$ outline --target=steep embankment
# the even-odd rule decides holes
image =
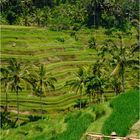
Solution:
[[[139,118],[139,100],[140,94],[138,90],[134,91],[129,91],[126,93],[121,95],[114,99],[113,100],[110,105],[112,107],[113,111],[106,121],[105,122],[103,126],[102,131],[105,134],[110,135],[111,132],[114,131],[120,136],[125,136],[129,133],[130,129],[131,128],[133,124],[137,122]]]
[[[140,120],[138,121],[131,127],[130,132],[128,135],[128,137],[135,137],[133,136],[138,137],[140,136]]]

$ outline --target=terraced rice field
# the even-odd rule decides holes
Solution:
[[[38,64],[39,63],[43,63],[46,65],[47,69],[53,76],[57,78],[56,91],[48,91],[43,99],[43,108],[44,112],[52,109],[57,110],[63,110],[70,107],[75,105],[77,100],[79,96],[69,90],[68,88],[64,87],[65,82],[70,79],[75,78],[73,73],[77,71],[79,67],[92,64],[96,61],[97,57],[97,53],[95,49],[88,48],[88,42],[91,37],[96,37],[97,44],[100,45],[109,37],[103,33],[106,31],[103,29],[96,30],[91,30],[85,29],[81,30],[76,33],[76,38],[71,35],[71,31],[51,31],[47,29],[43,28],[30,27],[16,26],[5,26],[7,25],[1,27],[1,39],[2,37],[1,44],[1,65],[6,65],[8,59],[12,57],[26,61]],[[27,86],[19,96],[20,100],[20,111],[28,111],[35,112],[40,109],[39,102],[39,97],[34,96],[31,94],[31,90],[26,90]],[[16,105],[16,97],[15,93],[9,93],[8,97],[9,101],[8,105],[10,110],[15,109]],[[126,37],[124,37],[124,43],[129,44],[136,41],[135,38],[130,40]],[[1,94],[1,106],[3,106],[5,101],[5,96],[2,89]],[[113,95],[107,95],[109,99]],[[134,80],[132,79],[128,85]],[[85,95],[83,98],[87,98]],[[28,107],[26,104],[28,101]],[[114,39],[115,41],[115,36]]]

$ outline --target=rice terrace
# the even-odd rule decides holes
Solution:
[[[0,102],[1,113],[0,122],[1,126],[0,131],[0,139],[3,140],[140,140],[140,94],[139,89],[140,83],[139,78],[139,54],[140,50],[139,37],[139,0],[46,0],[0,0],[1,12],[0,18],[1,30],[0,81],[1,79]]]

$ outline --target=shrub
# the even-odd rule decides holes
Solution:
[[[95,110],[96,118],[97,119],[104,115],[105,113],[105,112],[104,108],[99,106],[98,108],[97,106]]]
[[[108,118],[104,124],[103,129],[102,127],[102,132],[105,134],[109,135],[112,131],[114,131],[120,136],[126,136],[128,133],[130,128],[139,118],[139,91],[137,90],[132,90],[134,91],[130,91],[124,94],[122,94],[113,100],[110,105],[113,109],[113,111],[109,118]]]
[[[88,100],[86,99],[81,99],[81,104],[82,108],[86,107],[87,103],[88,105]],[[75,107],[79,107],[80,105],[80,99],[77,99],[76,101],[76,105],[73,106]]]
[[[92,49],[96,48],[96,41],[94,37],[91,37],[89,41],[88,40],[88,44],[89,48],[93,48]]]
[[[58,41],[64,43],[65,39],[64,41],[64,38],[59,37],[55,39]]]
[[[86,130],[90,123],[93,122],[94,119],[92,115],[87,113],[86,114],[80,113],[82,112],[76,112],[78,113],[73,113],[68,116],[65,120],[66,123],[67,121],[67,130],[60,134],[53,137],[51,140],[79,140],[83,134]]]
[[[96,118],[97,119],[103,116],[104,114],[105,116],[105,111],[104,106],[100,106],[102,105],[98,106],[100,105],[96,106],[93,106],[93,112],[95,112]]]

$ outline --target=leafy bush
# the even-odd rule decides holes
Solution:
[[[86,106],[88,104],[88,100],[86,99],[81,99],[81,104],[82,108]],[[80,103],[80,99],[77,99],[76,101],[76,105],[74,105],[74,107],[78,107],[79,109]]]
[[[105,134],[109,135],[112,131],[114,131],[120,136],[126,136],[128,133],[130,128],[139,118],[139,91],[137,90],[132,90],[134,91],[130,91],[124,94],[122,94],[113,100],[110,105],[113,109],[113,111],[109,118],[108,118],[104,124],[103,129],[102,127],[102,132]]]
[[[7,129],[15,127],[16,121],[15,119],[15,121],[11,120],[10,113],[11,112],[0,112],[0,120],[1,124],[0,122],[0,128],[5,129]]]
[[[91,37],[89,41],[88,40],[88,44],[89,48],[93,48],[92,49],[96,48],[96,41],[94,37]]]
[[[30,121],[36,121],[42,118],[40,117],[42,116],[39,116],[29,115],[28,117]]]
[[[73,114],[70,114],[65,120],[65,121],[67,124],[67,130],[60,134],[53,137],[51,140],[78,140],[80,139],[82,135],[88,127],[91,122],[93,122],[94,119],[92,115],[91,117],[91,114],[85,113],[87,114],[80,113],[82,112],[78,112]]]
[[[63,39],[65,38],[57,37],[56,40],[60,42],[64,43],[65,40]]]
[[[96,119],[97,119],[104,115],[105,113],[105,111],[103,107],[101,106],[97,106],[95,109]]]

